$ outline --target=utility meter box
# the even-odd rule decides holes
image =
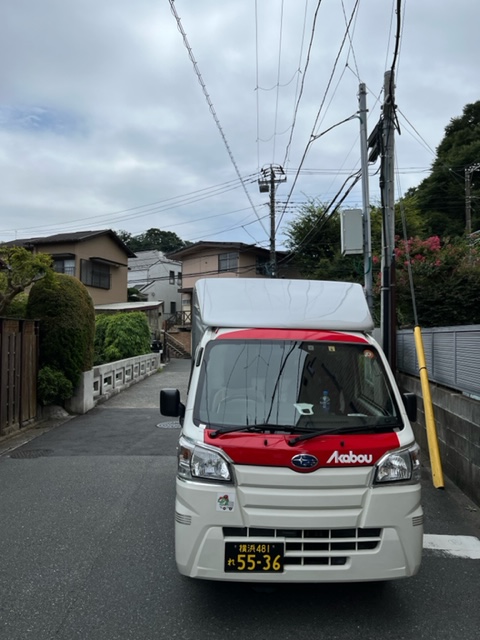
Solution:
[[[364,250],[363,244],[363,214],[361,209],[347,209],[341,211],[340,220],[341,218],[341,245],[342,255],[346,255],[363,254]]]

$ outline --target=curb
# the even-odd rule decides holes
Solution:
[[[0,440],[0,457],[4,456],[20,447],[37,438],[45,433],[62,425],[75,417],[75,415],[69,415],[58,418],[52,419],[46,419],[23,428],[20,433],[16,432],[2,437]]]

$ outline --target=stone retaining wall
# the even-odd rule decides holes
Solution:
[[[480,401],[471,398],[453,390],[430,382],[430,388],[434,410],[434,414],[439,443],[440,455],[444,473],[474,501],[480,505]],[[406,374],[398,374],[398,382],[403,391],[412,391],[418,396],[418,415],[417,422],[412,425],[414,429],[416,438],[424,453],[428,457],[428,446],[425,423],[425,417],[420,379]]]

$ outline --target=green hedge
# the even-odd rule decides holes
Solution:
[[[151,349],[151,337],[147,317],[143,312],[126,312],[114,314],[101,314],[96,317],[95,346],[95,361],[96,365],[150,353]]]
[[[73,393],[73,385],[62,372],[46,366],[39,371],[37,383],[37,390],[39,402],[43,405],[60,404],[65,400],[71,397]]]
[[[82,372],[91,369],[93,365],[95,322],[95,314],[92,300],[85,286],[75,277],[63,274],[52,273],[33,285],[29,295],[27,310],[28,317],[40,320],[40,368],[48,367],[64,375],[71,383],[75,387]]]

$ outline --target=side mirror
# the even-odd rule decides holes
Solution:
[[[415,422],[417,419],[417,397],[415,393],[410,392],[402,393],[402,397],[406,411],[408,417],[410,421]]]
[[[180,400],[180,393],[178,389],[162,389],[160,392],[160,413],[165,416],[183,418],[185,411],[185,406]]]

